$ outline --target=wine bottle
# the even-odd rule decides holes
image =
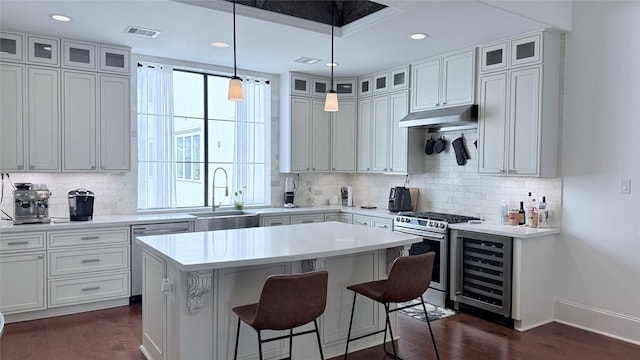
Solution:
[[[525,223],[525,217],[524,202],[522,201],[520,202],[519,217],[519,225],[524,225]]]

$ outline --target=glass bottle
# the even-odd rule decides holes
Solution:
[[[524,202],[522,201],[520,202],[519,217],[519,225],[525,225],[525,217]]]

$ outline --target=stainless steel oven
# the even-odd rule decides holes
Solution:
[[[412,244],[408,254],[413,255],[425,253],[432,251],[436,253],[430,287],[424,295],[425,301],[435,305],[445,307],[445,305],[448,289],[449,273],[448,275],[449,263],[448,224],[450,223],[465,222],[476,218],[456,215],[426,212],[419,213],[399,213],[394,219],[394,231],[418,236],[422,237],[423,242]]]

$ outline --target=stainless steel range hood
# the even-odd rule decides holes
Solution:
[[[409,114],[399,121],[399,127],[423,127],[429,129],[429,131],[444,131],[468,129],[473,129],[478,127],[478,105],[467,105],[431,110],[416,112]]]

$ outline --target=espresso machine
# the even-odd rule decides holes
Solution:
[[[14,197],[14,217],[13,224],[50,223],[48,201],[51,194],[46,185],[42,184],[20,183],[15,184],[16,189],[13,193]]]

